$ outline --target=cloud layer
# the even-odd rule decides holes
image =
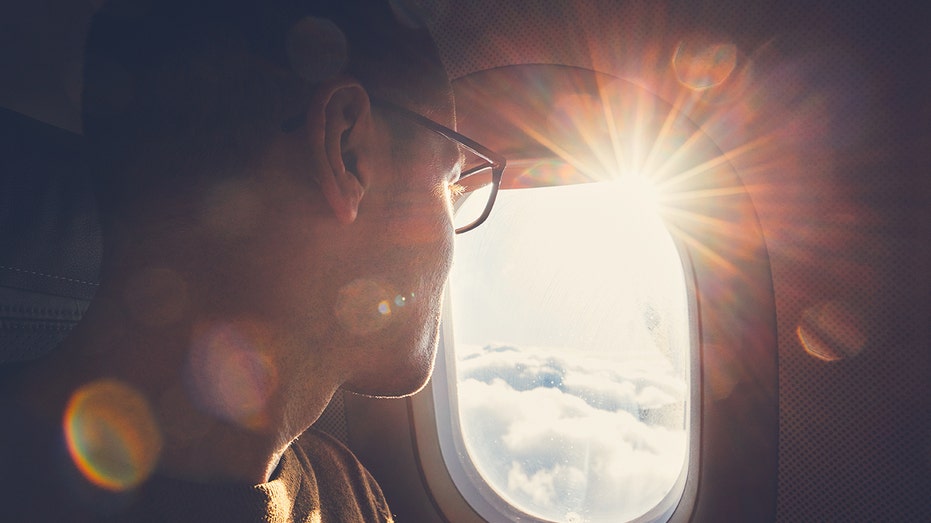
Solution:
[[[466,448],[477,470],[500,495],[514,505],[534,515],[559,521],[621,521],[638,516],[656,505],[670,489],[680,473],[687,443],[684,422],[686,383],[662,356],[645,354],[641,358],[622,361],[591,353],[567,354],[565,350],[500,346],[467,349],[458,346],[459,360],[457,365],[460,418]]]

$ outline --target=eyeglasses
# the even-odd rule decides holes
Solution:
[[[453,142],[465,157],[464,164],[457,183],[463,192],[454,200],[454,219],[455,233],[460,234],[475,229],[487,219],[494,205],[506,162],[504,157],[471,139],[426,117],[390,102],[373,98],[372,105],[389,110]],[[471,158],[465,153],[472,153]]]
[[[462,189],[461,194],[454,194],[454,227],[457,235],[474,229],[483,223],[489,216],[496,199],[506,162],[504,157],[469,138],[424,116],[388,101],[373,98],[372,105],[386,109],[452,142],[463,156],[464,162],[457,183]],[[282,123],[281,128],[286,133],[292,132],[304,124],[305,112]]]

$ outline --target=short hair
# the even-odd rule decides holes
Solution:
[[[314,88],[325,79],[344,72],[356,78],[374,95],[404,100],[434,98],[436,104],[449,96],[448,81],[436,48],[427,30],[408,16],[397,17],[386,1],[356,0],[111,0],[95,14],[87,39],[84,72],[83,122],[103,224],[120,209],[132,209],[140,199],[173,198],[183,186],[193,189],[216,176],[236,176],[254,164],[262,150],[281,131],[282,123],[306,110]]]

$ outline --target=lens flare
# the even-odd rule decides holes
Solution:
[[[189,355],[187,374],[188,389],[193,398],[201,408],[222,419],[232,421],[247,428],[260,429],[267,426],[268,421],[264,408],[278,386],[278,372],[266,350],[269,336],[261,324],[249,320],[211,325],[195,335]]]
[[[691,40],[684,40],[679,44],[673,59],[673,67],[679,82],[690,89],[698,91],[707,89],[724,83],[735,69],[737,61],[737,49],[735,45],[726,43],[715,43],[701,38]]]
[[[377,309],[379,313],[386,316],[391,314],[391,310],[390,303],[386,300],[382,300],[378,305]]]
[[[354,334],[361,335],[371,334],[380,330],[388,325],[391,315],[390,301],[389,297],[397,294],[388,291],[385,287],[374,281],[365,278],[355,280],[346,285],[340,290],[335,309],[336,316],[342,325]]]
[[[76,391],[69,402],[64,416],[63,427],[70,456],[81,473],[92,483],[102,488],[113,491],[123,491],[134,488],[146,480],[155,468],[162,446],[162,438],[154,416],[145,398],[133,388],[116,380],[106,379],[87,384]]]
[[[835,301],[828,301],[807,309],[803,314],[796,331],[799,340],[808,354],[824,361],[836,361],[856,356],[865,348],[867,337],[863,330],[863,322],[853,310],[843,302]]]

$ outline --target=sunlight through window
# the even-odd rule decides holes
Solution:
[[[657,506],[674,488],[687,460],[690,341],[687,288],[680,254],[656,211],[653,190],[644,180],[625,178],[612,182],[502,191],[490,219],[481,227],[457,238],[455,261],[450,281],[444,345],[448,352],[450,393],[461,431],[457,443],[487,502],[505,514],[521,513],[546,521],[622,521],[637,518]]]

